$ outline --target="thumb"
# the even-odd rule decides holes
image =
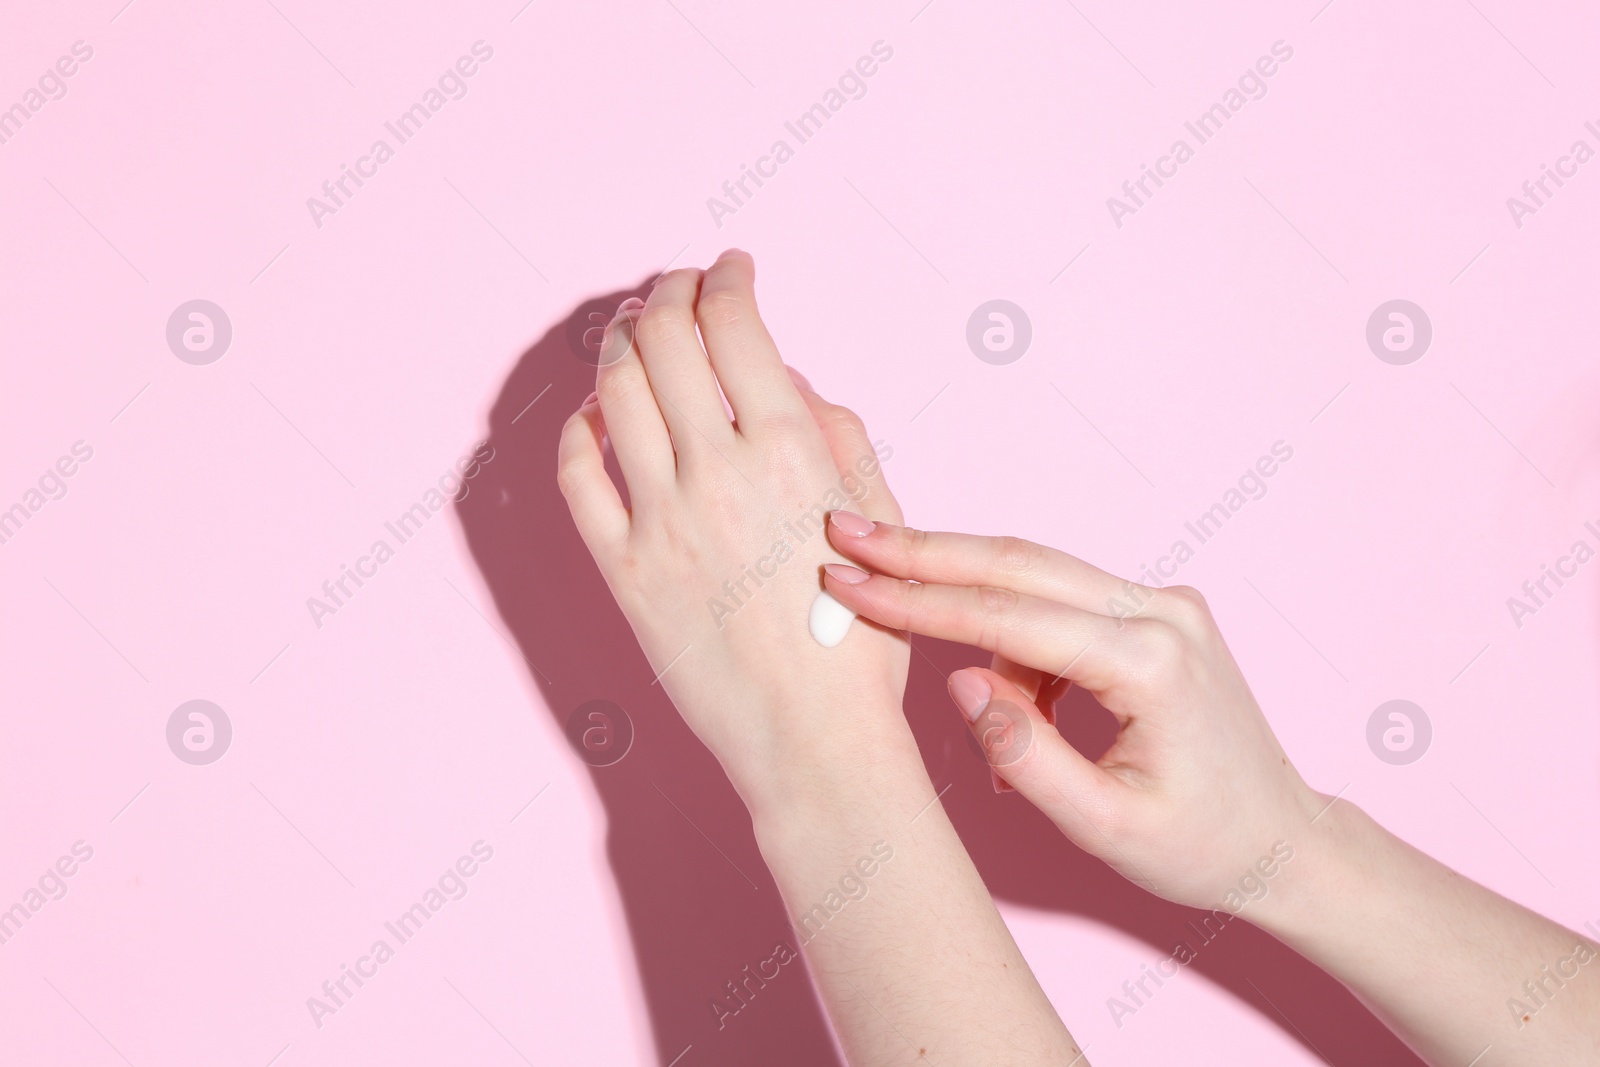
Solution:
[[[1119,782],[1071,746],[1022,689],[1002,675],[986,668],[975,667],[953,672],[948,681],[950,696],[970,726],[994,773],[997,791],[1003,782],[1034,804],[1073,840],[1087,847],[1090,841],[1098,841],[1114,803]]]

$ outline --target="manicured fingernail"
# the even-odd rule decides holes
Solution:
[[[581,407],[586,407],[598,401],[598,393],[596,391],[590,393],[580,406]]]
[[[617,309],[619,313],[637,308],[642,308],[645,303],[641,298],[635,297],[629,297],[620,303]]]
[[[1017,790],[1002,778],[991,767],[990,772],[992,785],[996,794],[1013,793]]]
[[[850,586],[855,586],[865,583],[870,577],[866,572],[850,566],[835,564],[828,564],[823,567],[827,575],[837,581]]]
[[[791,366],[785,365],[789,375],[794,382],[798,387],[808,391],[815,392],[814,388],[805,376]]]
[[[832,526],[844,535],[855,538],[862,538],[871,534],[876,528],[876,523],[852,512],[840,510],[836,510],[830,513],[829,521]]]
[[[958,671],[949,677],[948,688],[951,698],[969,722],[975,722],[992,697],[992,687],[983,676],[967,671]]]

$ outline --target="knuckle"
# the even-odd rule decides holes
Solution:
[[[927,628],[933,606],[925,586],[901,582],[895,582],[892,587],[891,598],[892,612],[899,626],[912,631],[917,632]]]
[[[602,408],[626,402],[626,398],[636,393],[640,387],[647,387],[642,368],[635,363],[615,363],[606,367],[603,373],[599,375],[596,385],[596,390],[602,402]]]
[[[1178,628],[1165,620],[1151,617],[1131,621],[1132,637],[1141,659],[1148,663],[1154,673],[1164,675],[1177,669],[1183,662],[1188,650],[1187,640]]]
[[[564,497],[570,500],[576,493],[580,492],[584,480],[581,472],[570,463],[559,465],[557,472],[557,480],[558,486]]]
[[[823,414],[824,427],[831,431],[841,431],[862,439],[866,438],[866,429],[863,421],[852,409],[839,405],[828,405]]]
[[[733,289],[719,288],[703,293],[697,304],[696,316],[702,327],[729,329],[739,326],[746,318],[748,309],[742,296]]]
[[[901,527],[897,546],[899,557],[908,570],[914,569],[920,562],[927,559],[932,549],[930,537],[927,531],[910,527]]]
[[[767,414],[761,418],[762,431],[777,442],[801,440],[808,431],[814,434],[816,423],[808,411],[796,411],[784,409]],[[774,444],[774,454],[787,459],[793,459],[793,463],[786,463],[782,465],[798,465],[801,460],[782,445]]]
[[[1008,576],[1026,576],[1031,574],[1037,569],[1043,553],[1041,546],[1022,538],[1007,535],[996,538],[994,545],[995,562],[999,572]]]
[[[1191,586],[1183,585],[1166,586],[1164,591],[1191,607],[1204,607],[1206,603],[1203,594],[1197,589]]]
[[[1211,622],[1210,610],[1202,594],[1195,588],[1188,586],[1171,586],[1162,590],[1161,601],[1161,611],[1178,626],[1192,633],[1205,629]]]
[[[1009,613],[1018,603],[1018,594],[1009,588],[994,586],[979,586],[978,591],[980,605],[987,616],[1000,616]]]
[[[647,306],[640,315],[635,330],[635,335],[643,345],[652,347],[673,344],[694,328],[693,320],[679,307],[668,305]]]
[[[564,497],[570,499],[584,488],[587,482],[587,470],[582,464],[569,456],[562,456],[557,465],[556,478],[558,487]]]
[[[1008,627],[1011,614],[1018,602],[1018,596],[1013,590],[994,586],[981,586],[976,590],[980,614],[979,622],[980,632],[979,646],[991,649],[997,648]]]

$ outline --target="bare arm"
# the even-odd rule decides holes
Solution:
[[[1019,952],[935,794],[897,705],[885,703],[876,709],[853,708],[849,743],[873,748],[870,760],[820,757],[782,788],[763,787],[750,803],[758,842],[783,894],[795,933],[852,1064],[933,1062],[1032,1065],[1086,1063]]]
[[[885,625],[977,645],[997,654],[993,669],[969,668],[951,676],[951,693],[1004,779],[1045,812],[1078,845],[1166,899],[1248,917],[1342,981],[1430,1063],[1443,1067],[1600,1063],[1600,964],[1594,944],[1464,878],[1386,832],[1357,808],[1307,787],[1282,750],[1197,591],[1179,587],[1156,589],[1125,582],[1064,553],[1013,539],[921,532],[880,521],[875,525],[845,520],[832,526],[832,543],[866,569],[829,567],[826,585],[843,603]],[[1120,721],[1117,740],[1098,762],[1090,762],[1064,741],[1044,713],[1069,680],[1089,690]]]
[[[1067,1065],[1084,1061],[1028,969],[935,796],[901,711],[909,653],[903,638],[858,621],[835,648],[811,639],[807,614],[820,589],[820,565],[841,560],[822,531],[828,511],[846,504],[896,522],[901,516],[859,418],[825,401],[785,367],[756,310],[751,258],[730,251],[708,270],[676,270],[659,279],[647,303],[625,302],[605,332],[596,393],[568,422],[562,437],[559,480],[579,530],[677,709],[719,760],[750,809],[759,845],[779,885],[829,1016],[854,1063],[916,1062]],[[627,507],[604,466],[608,443],[626,482]]]
[[[1600,1063],[1600,951],[1592,941],[1484,888],[1395,837],[1355,806],[1339,800],[1306,833],[1294,867],[1284,871],[1284,885],[1248,917],[1349,986],[1379,1017],[1431,1064],[1478,1066]]]

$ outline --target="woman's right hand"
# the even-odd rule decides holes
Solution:
[[[1185,587],[1150,588],[1121,580],[1067,554],[1016,538],[925,532],[836,512],[829,523],[833,547],[865,568],[828,566],[827,591],[860,615],[885,626],[981,647],[995,654],[993,669],[969,668],[950,675],[949,689],[999,776],[1047,814],[1070,839],[1133,881],[1174,902],[1237,911],[1289,855],[1307,826],[1330,802],[1303,782],[1274,736],[1198,591]],[[1054,729],[1051,705],[1070,683],[1086,688],[1120,723],[1113,746],[1092,763]]]
[[[1304,783],[1279,746],[1198,592],[1181,586],[1154,589],[1122,581],[1063,553],[1016,539],[922,532],[839,513],[829,527],[833,546],[874,573],[836,564],[826,567],[828,591],[860,614],[886,626],[981,646],[996,654],[994,669],[971,668],[953,673],[950,689],[1000,775],[1047,814],[1076,843],[1134,881],[1177,903],[1241,913],[1341,981],[1430,1064],[1509,1067],[1600,1062],[1600,983],[1581,975],[1600,958],[1597,944],[1461,876],[1390,834],[1353,804],[1317,794]],[[1040,710],[1071,682],[1087,688],[1120,722],[1117,740],[1097,762],[1088,761],[1059,735]]]

